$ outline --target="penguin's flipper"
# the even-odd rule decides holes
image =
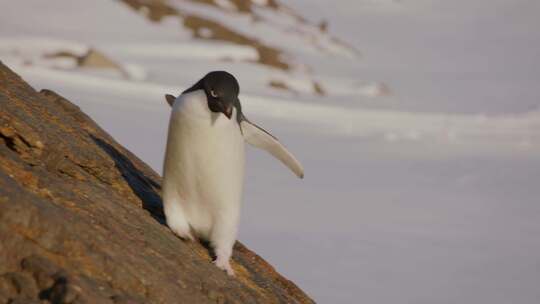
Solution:
[[[174,103],[174,102],[176,99],[177,98],[172,95],[168,94],[167,95],[166,93],[165,98],[168,104],[172,107]]]
[[[284,164],[300,178],[304,178],[304,171],[302,166],[298,160],[272,135],[263,129],[245,119],[240,121],[240,125],[245,141],[251,145],[265,150],[281,161]]]

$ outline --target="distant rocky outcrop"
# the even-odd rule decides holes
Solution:
[[[237,276],[232,279],[212,264],[208,250],[199,243],[185,242],[178,238],[164,225],[160,194],[160,177],[139,159],[120,145],[76,106],[52,91],[45,90],[37,92],[0,62],[0,303],[314,303],[311,299],[293,283],[280,275],[260,257],[238,242],[235,247],[232,264]]]
[[[165,17],[176,17],[180,18],[184,27],[192,32],[194,37],[200,39],[223,41],[241,45],[252,46],[258,53],[259,57],[258,62],[265,65],[280,69],[287,70],[290,68],[290,64],[285,60],[281,50],[275,47],[270,46],[256,39],[235,30],[217,21],[203,16],[182,11],[162,0],[121,0],[130,7],[138,11],[143,11],[146,17],[152,21],[158,22]],[[241,1],[232,1],[231,5],[234,5],[238,12],[247,13],[251,14],[253,4],[251,1],[243,0]],[[214,1],[201,0],[193,1],[220,8]],[[277,4],[273,1],[271,1],[273,9]]]
[[[256,51],[258,56],[256,63],[283,72],[298,72],[311,74],[313,67],[289,51],[283,45],[292,39],[300,46],[309,48],[313,51],[323,54],[330,54],[335,53],[356,58],[360,56],[360,51],[350,44],[334,36],[328,32],[328,21],[322,21],[317,24],[311,22],[299,12],[277,0],[185,0],[181,1],[161,0],[120,0],[125,4],[149,20],[158,23],[167,18],[177,19],[183,30],[189,31],[194,39],[221,42],[252,48]],[[262,24],[275,35],[285,38],[284,41],[267,41],[272,34],[250,30],[258,24]],[[311,79],[312,93],[319,96],[326,95],[325,86],[315,79]],[[250,20],[250,24],[244,24],[242,28],[231,25],[236,22],[225,22],[224,18],[234,21]],[[276,85],[273,80],[269,85],[270,88],[289,91],[295,93],[295,89],[289,88],[285,89],[282,85]],[[224,14],[221,19],[215,15]],[[196,5],[196,9],[188,4]]]

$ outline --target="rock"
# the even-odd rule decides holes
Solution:
[[[231,278],[212,264],[208,249],[197,242],[185,242],[174,235],[164,224],[160,193],[160,177],[144,163],[119,144],[76,106],[54,92],[45,90],[38,93],[7,67],[0,62],[0,303],[273,303],[314,303],[311,299],[294,284],[280,275],[265,261],[240,243],[235,245],[232,263],[238,277]]]
[[[180,18],[185,29],[191,31],[194,37],[198,39],[223,41],[234,44],[253,47],[257,52],[259,56],[257,61],[261,64],[286,71],[292,68],[291,64],[286,59],[283,51],[275,47],[269,45],[253,37],[237,31],[233,28],[225,24],[203,15],[196,14],[187,10],[182,10],[177,7],[169,5],[167,1],[157,0],[122,0],[126,5],[138,12],[143,11],[145,17],[154,22],[159,22],[166,17],[175,17]],[[248,0],[236,0],[231,2],[239,12],[248,13],[255,19],[259,18],[252,13],[253,2]],[[224,9],[216,3],[212,1],[201,0],[197,2],[215,6],[219,10]],[[269,1],[268,6],[276,10],[278,9],[278,4],[274,1]]]
[[[78,66],[82,67],[99,68],[106,68],[120,70],[121,72],[122,67],[101,52],[95,49],[90,48],[86,54],[82,56],[77,58]]]

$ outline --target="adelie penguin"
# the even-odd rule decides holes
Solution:
[[[235,275],[229,261],[237,235],[244,178],[245,149],[244,142],[266,150],[292,170],[299,178],[303,178],[303,168],[291,153],[272,135],[248,120],[243,113],[239,99],[239,85],[235,77],[224,71],[215,71],[209,73],[179,96],[166,95],[166,100],[172,108],[169,125],[168,136],[163,175],[163,193],[164,211],[167,223],[173,232],[182,238],[192,240],[196,237],[209,241],[215,253],[215,265],[230,275]]]

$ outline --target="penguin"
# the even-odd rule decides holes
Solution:
[[[163,170],[163,184],[162,188],[163,206],[167,224],[172,231],[182,239],[191,240],[200,239],[208,241],[214,252],[214,264],[229,275],[234,277],[234,272],[230,264],[233,247],[237,237],[244,179],[245,155],[245,142],[254,146],[265,150],[282,162],[300,178],[304,178],[304,170],[300,163],[272,134],[248,120],[243,111],[238,97],[240,90],[239,83],[233,75],[224,71],[214,71],[209,73],[177,97],[166,93],[165,99],[172,108],[170,116]]]

